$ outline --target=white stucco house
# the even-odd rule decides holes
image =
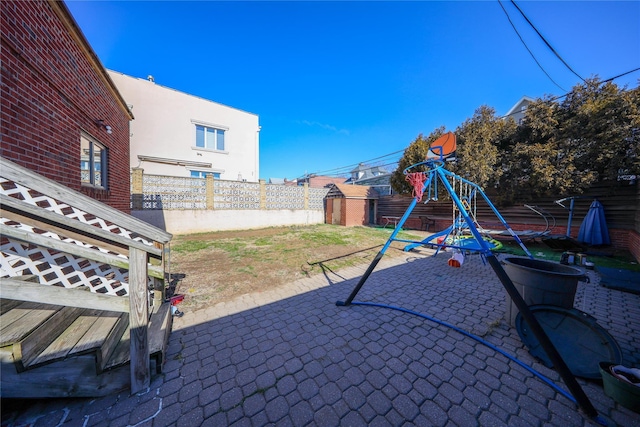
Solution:
[[[525,114],[525,112],[529,104],[535,101],[533,98],[527,96],[523,96],[505,115],[504,117],[509,117],[513,118],[518,125],[522,124]]]
[[[172,89],[155,83],[153,77],[143,79],[108,70],[110,76],[135,117],[130,123],[130,167],[141,167],[145,174],[164,175],[183,177],[203,177],[211,173],[216,179],[258,181],[259,173],[259,119],[257,115]]]

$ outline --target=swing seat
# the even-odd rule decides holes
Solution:
[[[448,261],[448,265],[455,268],[460,268],[464,261],[464,255],[461,253],[454,253],[450,259]]]

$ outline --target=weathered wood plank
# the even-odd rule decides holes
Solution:
[[[151,317],[149,328],[149,349],[150,355],[155,357],[158,362],[158,367],[161,367],[164,360],[166,347],[172,324],[171,304],[166,301]]]
[[[66,328],[74,322],[85,309],[74,307],[63,307],[22,340],[13,345],[13,351],[14,359],[18,372],[23,372]]]
[[[64,359],[70,354],[73,349],[96,321],[96,317],[97,311],[92,310],[86,315],[78,316],[67,328],[60,332],[58,336],[38,355],[29,363],[28,367],[32,368],[51,361]]]
[[[69,354],[77,354],[96,349],[100,349],[116,324],[124,314],[123,313],[98,311],[90,314],[95,320],[93,324],[72,350]]]
[[[122,313],[110,331],[104,342],[97,353],[97,366],[99,373],[106,369],[108,363],[115,351],[129,327],[129,315],[126,313]],[[128,361],[129,343],[128,339],[129,335],[127,334],[127,340],[125,348],[127,361]]]
[[[162,256],[162,251],[158,247],[146,245],[140,242],[102,229],[82,222],[78,220],[69,218],[24,202],[0,193],[0,205],[3,209],[3,216],[16,221],[43,229],[61,234],[67,237],[74,238],[80,241],[109,249],[126,255],[130,246],[137,247],[146,251],[158,258]]]
[[[4,362],[11,357],[10,352],[3,348],[0,352],[0,370],[0,377],[1,381],[0,396],[4,398],[99,397],[123,391],[129,387],[129,367],[125,366],[97,375],[95,371],[95,356],[91,354],[86,354],[63,360],[58,361],[18,374],[12,364]]]
[[[89,197],[79,192],[75,191],[16,164],[0,156],[0,168],[2,176],[55,199],[80,208],[85,212],[100,218],[108,218],[111,222],[144,236],[151,240],[165,243],[171,240],[172,235],[160,229]]]
[[[0,346],[3,346],[16,343],[24,338],[57,312],[63,308],[59,305],[39,304],[22,304],[3,316],[2,327],[0,331]],[[3,319],[7,319],[6,327]]]
[[[147,290],[148,284],[147,279],[148,273],[147,268],[148,264],[147,253],[136,248],[131,248],[130,253],[129,288],[129,298],[130,308],[129,312],[130,334],[131,391],[132,393],[136,393],[148,387],[150,383],[150,368],[148,331],[149,313],[149,294]]]
[[[39,305],[36,303],[32,303],[30,302],[26,303],[22,301],[18,301],[18,305],[26,304],[25,309],[20,309],[20,307],[8,311],[0,316],[0,335],[4,329],[10,327],[10,325],[17,321],[24,316],[27,315],[30,310],[38,307]]]
[[[109,358],[104,365],[103,368],[105,371],[121,365],[125,364],[130,361],[130,355],[131,339],[130,328],[126,328],[121,338],[118,342]]]
[[[20,301],[4,299],[0,300],[0,315],[2,315],[6,313],[12,309],[16,307],[22,303],[22,301]],[[0,323],[1,326],[3,324],[1,323]]]
[[[7,237],[13,238],[25,242],[34,244],[46,248],[77,256],[83,258],[107,264],[124,269],[128,269],[128,263],[126,259],[113,255],[101,252],[97,250],[54,239],[20,229],[0,224],[0,233]]]
[[[26,301],[39,303],[52,304],[85,308],[98,309],[107,311],[128,312],[129,308],[129,298],[125,296],[122,297],[99,294],[77,289],[69,289],[61,287],[27,283],[8,278],[0,278],[0,298]]]

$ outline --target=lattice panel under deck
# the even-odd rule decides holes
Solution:
[[[3,237],[0,246],[0,276],[5,277],[12,277],[32,274],[38,276],[41,284],[71,288],[86,286],[93,292],[112,295],[123,296],[128,294],[128,271],[103,264],[75,257],[70,255]]]
[[[47,210],[82,222],[139,242],[149,246],[154,245],[136,233],[132,232],[103,219],[62,202],[4,178],[0,177],[0,192],[8,196],[21,200],[26,203],[43,208]]]

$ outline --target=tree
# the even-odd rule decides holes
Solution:
[[[482,187],[490,185],[497,185],[502,172],[500,161],[501,153],[499,147],[503,146],[505,140],[509,140],[516,129],[516,125],[513,119],[504,120],[495,116],[495,110],[487,106],[481,106],[475,112],[472,118],[468,119],[456,129],[458,147],[456,152],[457,164],[452,167],[452,171]]]
[[[574,87],[560,103],[550,98],[538,100],[529,105],[525,115],[524,125],[520,127],[514,135],[502,164],[504,173],[500,182],[500,191],[502,199],[511,201],[519,197],[580,194],[596,181],[616,178],[619,173],[639,173],[640,137],[637,130],[640,126],[640,93],[638,88],[630,91],[622,90],[610,81],[603,84],[595,78]]]
[[[595,178],[600,180],[615,179],[621,173],[640,173],[640,88],[629,90],[621,89],[612,82],[602,83],[596,78],[585,81],[585,84],[577,86],[570,92],[562,103],[561,108],[565,110],[565,122],[562,128],[564,137],[576,154],[575,164],[578,170],[594,173]]]
[[[524,123],[518,127],[512,119],[495,118],[495,109],[487,106],[480,106],[474,114],[456,129],[458,145],[457,154],[458,164],[447,164],[452,171],[482,187],[495,186],[499,190],[493,201],[501,205],[540,196],[561,196],[581,193],[596,181],[616,179],[621,175],[640,175],[640,85],[634,89],[620,88],[612,82],[602,82],[596,77],[576,86],[559,103],[558,98],[545,97],[530,104],[525,113]],[[408,193],[412,190],[405,180],[404,169],[425,159],[430,144],[445,132],[443,127],[434,130],[426,139],[421,133],[408,147],[391,179],[392,188],[397,192]]]

